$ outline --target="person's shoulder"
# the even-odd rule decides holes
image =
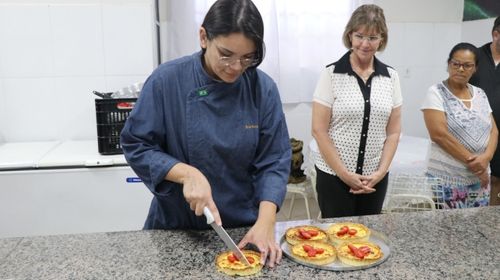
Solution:
[[[174,59],[163,63],[159,65],[155,71],[163,73],[166,72],[185,70],[188,66],[193,64],[195,61],[195,59],[200,55],[197,53],[194,54],[185,56]]]
[[[473,92],[479,93],[480,94],[486,96],[486,95],[485,91],[481,88],[472,84],[469,83],[469,86],[472,88]]]
[[[247,69],[243,75],[247,77],[248,81],[252,82],[257,82],[259,85],[264,86],[271,86],[275,84],[275,82],[271,76],[262,70],[257,68],[253,68],[251,69]]]

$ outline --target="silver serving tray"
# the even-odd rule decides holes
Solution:
[[[326,270],[341,271],[345,271],[358,270],[370,268],[378,265],[382,263],[387,260],[390,255],[390,243],[387,237],[382,233],[372,230],[371,231],[369,241],[378,245],[379,245],[383,253],[383,257],[379,260],[377,262],[361,266],[352,266],[344,264],[337,258],[333,263],[326,265],[318,265],[305,262],[298,258],[295,258],[291,252],[290,247],[285,238],[285,234],[281,237],[280,242],[280,246],[284,254],[293,261],[300,264],[310,267],[322,269]],[[320,225],[314,225],[326,230],[330,224],[322,224]]]

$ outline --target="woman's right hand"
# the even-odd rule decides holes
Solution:
[[[190,206],[191,210],[193,210],[197,216],[203,215],[203,209],[205,206],[209,208],[213,216],[215,221],[218,225],[222,225],[220,215],[211,194],[211,187],[208,181],[204,175],[196,168],[193,168],[187,172],[182,180],[183,189],[183,193],[186,200]]]

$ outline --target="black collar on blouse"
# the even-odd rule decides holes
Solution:
[[[332,72],[337,73],[343,73],[347,74],[352,75],[354,76],[355,74],[352,68],[349,57],[350,57],[351,51],[349,51],[341,57],[339,60],[326,66],[327,67],[332,66],[330,65],[335,65],[334,71]],[[374,58],[374,74],[377,75],[385,76],[390,78],[390,75],[387,69],[387,68],[391,66],[388,66],[381,62],[375,57]]]

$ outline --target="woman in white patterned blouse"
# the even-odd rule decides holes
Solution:
[[[343,40],[344,44],[349,50],[340,60],[327,66],[323,71],[317,84],[313,100],[312,133],[318,145],[320,153],[315,160],[317,175],[316,186],[319,204],[323,218],[360,215],[377,214],[381,212],[388,182],[388,170],[397,147],[401,128],[401,110],[402,100],[398,74],[395,70],[379,61],[375,56],[375,52],[384,50],[388,40],[388,33],[383,10],[375,5],[362,5],[354,11],[344,31]]]
[[[449,77],[442,82],[431,86],[421,107],[429,134],[432,141],[428,157],[427,172],[428,176],[440,178],[441,183],[435,190],[439,205],[443,204],[445,208],[461,208],[483,206],[488,205],[489,199],[489,163],[497,146],[498,132],[487,97],[483,90],[468,83],[476,68],[478,60],[478,51],[474,45],[467,43],[460,43],[452,48],[448,58],[448,69]]]

